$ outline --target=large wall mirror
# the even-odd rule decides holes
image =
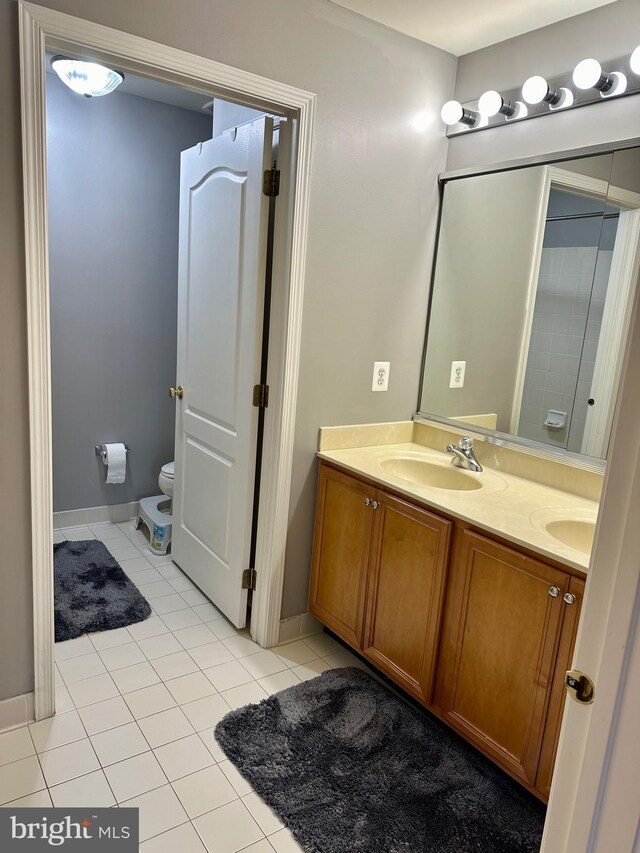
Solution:
[[[463,423],[589,457],[606,458],[627,333],[640,263],[640,148],[633,148],[609,154],[449,180],[445,185],[422,379],[420,413]]]

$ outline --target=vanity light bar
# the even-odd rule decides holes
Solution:
[[[608,61],[603,65],[594,58],[587,58],[578,63],[572,71],[554,79],[547,79],[537,74],[528,78],[520,88],[502,92],[491,90],[483,93],[477,100],[464,103],[449,101],[440,115],[447,126],[447,137],[504,125],[553,113],[600,102],[606,99],[632,95],[640,93],[640,44],[631,55]]]

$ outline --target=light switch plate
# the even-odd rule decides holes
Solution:
[[[390,362],[374,362],[372,385],[372,392],[378,392],[387,391],[388,389],[390,365]]]
[[[450,384],[449,388],[461,388],[464,386],[464,382],[466,366],[466,361],[453,361],[451,367]]]

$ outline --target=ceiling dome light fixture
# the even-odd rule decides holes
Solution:
[[[455,100],[450,100],[445,103],[441,110],[441,117],[443,122],[449,126],[461,123],[469,127],[473,127],[477,124],[480,117],[476,112],[464,108],[460,102]]]
[[[534,75],[526,80],[522,87],[522,95],[525,102],[531,105],[536,105],[544,102],[553,105],[558,104],[562,98],[561,92],[557,89],[549,84],[545,78],[539,75]]]
[[[51,66],[62,82],[75,92],[88,98],[103,96],[112,92],[124,81],[124,74],[120,72],[94,62],[72,59],[59,55],[51,58]]]
[[[634,74],[640,76],[640,45],[635,48],[631,55],[630,60],[630,67]]]
[[[483,93],[479,99],[478,103],[478,107],[482,116],[491,117],[502,114],[508,117],[513,116],[517,108],[513,106],[510,101],[504,99],[500,93],[494,90],[490,90]]]

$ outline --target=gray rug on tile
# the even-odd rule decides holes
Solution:
[[[228,714],[215,728],[215,737],[230,760],[291,831],[300,845],[312,853],[533,853],[539,850],[546,808],[490,762],[436,720],[403,702],[363,671],[353,668],[329,670],[320,676],[274,694],[257,705],[249,705]]]
[[[85,633],[102,631],[122,627],[145,620],[151,613],[151,607],[134,584],[127,576],[102,542],[97,540],[64,541],[54,545],[54,574],[55,638],[56,642],[72,639]]]

